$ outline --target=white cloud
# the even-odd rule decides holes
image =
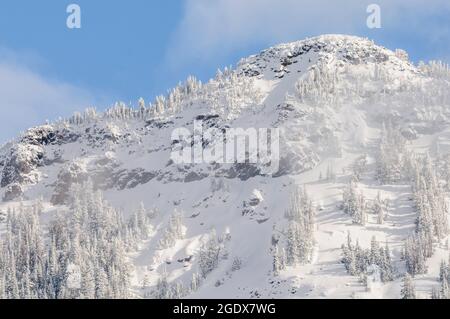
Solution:
[[[0,52],[0,144],[8,139],[15,137],[21,131],[35,125],[42,124],[46,119],[53,120],[59,116],[66,116],[77,110],[82,110],[91,105],[95,100],[91,94],[87,91],[69,84],[48,79],[27,67],[23,66],[21,62],[21,57],[3,49]]]
[[[185,0],[184,14],[168,50],[168,60],[170,64],[185,63],[190,61],[205,62],[215,61],[222,56],[226,56],[237,49],[270,44],[301,39],[310,36],[326,33],[366,34],[370,31],[366,28],[367,6],[372,3],[380,4],[382,11],[383,32],[409,31],[432,36],[444,32],[440,28],[427,22],[429,18],[445,9],[450,11],[450,2],[446,0],[395,0],[343,0],[339,1],[333,0]]]

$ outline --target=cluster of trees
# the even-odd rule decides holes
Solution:
[[[147,210],[144,205],[141,201],[139,208],[132,215],[128,222],[127,239],[128,237],[128,246],[133,245],[134,249],[138,249],[137,245],[142,241],[149,239],[150,231],[152,224],[151,225],[152,220],[156,218],[159,214],[157,209]]]
[[[99,118],[119,120],[136,119],[142,119],[144,120],[160,116],[174,114],[182,110],[186,104],[190,101],[197,98],[203,87],[202,83],[192,76],[189,76],[185,82],[178,85],[165,96],[157,96],[154,102],[147,107],[143,98],[139,99],[137,108],[129,106],[122,102],[118,102],[111,108],[100,114],[93,108],[88,108],[82,113],[77,112],[65,122],[70,124],[79,125],[85,123],[89,123]]]
[[[442,240],[448,235],[449,229],[447,216],[448,210],[446,199],[435,170],[432,165],[430,158],[427,156],[423,159],[415,159],[414,170],[413,187],[415,206],[418,212],[418,217],[416,221],[416,228],[415,233],[406,240],[403,256],[406,263],[407,271],[412,275],[427,273],[426,259],[432,257],[434,249],[433,244]]]
[[[447,216],[448,212],[448,206],[446,202],[445,195],[439,182],[436,172],[432,166],[431,159],[427,156],[422,162],[418,162],[416,166],[414,183],[413,187],[415,203],[416,208],[419,214],[416,224],[417,225],[416,232],[419,234],[423,233],[423,235],[431,240],[434,238],[439,241],[446,237],[449,231],[448,220]]]
[[[153,293],[153,297],[156,299],[181,299],[187,296],[190,292],[196,290],[189,289],[189,287],[185,287],[181,281],[178,281],[174,283],[170,283],[168,279],[168,275],[165,269],[159,278],[157,283],[156,288]],[[194,276],[198,274],[194,274],[193,281],[198,279]]]
[[[405,149],[406,141],[400,132],[392,126],[391,121],[387,124],[383,124],[381,139],[376,160],[376,178],[382,184],[393,184],[397,183],[402,179],[403,165],[403,159],[402,155]]]
[[[314,237],[314,233],[315,217],[316,211],[313,203],[305,189],[302,190],[298,188],[291,194],[289,206],[285,213],[285,216],[288,221],[288,227],[286,235],[286,262],[289,265],[304,264],[311,262],[315,242]]]
[[[200,99],[201,103],[211,106],[212,112],[228,120],[231,120],[235,118],[240,114],[241,110],[250,107],[254,107],[258,105],[262,99],[263,96],[260,91],[255,85],[254,78],[245,76],[234,71],[229,68],[225,68],[224,71],[218,70],[215,79],[210,81],[205,87],[204,93]]]
[[[433,252],[433,242],[428,241],[423,235],[418,234],[414,234],[406,239],[404,248],[402,254],[402,258],[405,262],[407,272],[414,276],[418,274],[422,274],[426,273],[428,269],[426,265],[426,260],[432,256]]]
[[[436,159],[436,174],[441,177],[443,183],[443,187],[446,192],[450,192],[450,154],[440,155],[438,150],[438,156]]]
[[[217,237],[215,230],[212,230],[208,237],[208,240],[201,245],[198,255],[198,263],[201,274],[203,278],[206,278],[208,274],[218,267],[220,260],[221,254],[223,251],[223,239]]]
[[[218,71],[216,77],[205,84],[203,84],[193,76],[189,76],[185,82],[178,85],[166,95],[157,96],[154,102],[149,105],[146,104],[143,98],[139,99],[137,107],[129,106],[122,102],[118,102],[114,106],[102,113],[98,113],[94,108],[89,108],[81,113],[77,112],[67,120],[62,120],[58,123],[67,124],[80,125],[86,123],[90,123],[99,119],[118,120],[138,119],[145,120],[157,117],[168,116],[175,114],[196,103],[209,106],[211,107],[211,111],[226,118],[232,118],[238,114],[243,107],[252,106],[260,102],[262,96],[259,90],[255,87],[253,78],[241,75],[225,67],[224,71]]]
[[[363,174],[366,172],[368,159],[366,153],[355,160],[352,166],[352,179],[356,182],[360,182]]]
[[[128,298],[129,294],[131,265],[127,262],[126,253],[135,247],[136,242],[146,237],[151,226],[150,219],[143,208],[128,221],[124,221],[121,213],[109,206],[100,192],[94,190],[90,182],[84,185],[73,187],[70,208],[67,212],[58,214],[49,224],[47,233],[40,225],[41,208],[37,205],[30,207],[21,206],[16,210],[10,210],[7,216],[5,234],[0,242],[0,297],[9,299],[22,298],[56,299],[73,298],[99,299],[104,298]]]
[[[342,208],[345,213],[352,217],[353,223],[358,224],[364,226],[367,222],[368,217],[367,216],[368,209],[368,205],[366,200],[362,192],[359,194],[356,188],[355,182],[351,181],[343,193],[343,199]]]
[[[360,247],[359,243],[353,244],[349,233],[347,243],[342,246],[343,256],[341,260],[350,275],[355,276],[366,277],[371,272],[376,272],[382,282],[392,281],[394,278],[395,271],[391,256],[390,250],[388,244],[386,243],[385,247],[381,247],[374,236],[372,239],[370,249],[364,249]]]
[[[280,248],[278,244],[273,245],[273,272],[274,276],[279,276],[280,272],[286,269],[286,252],[284,248]]]
[[[440,285],[439,288],[434,288],[432,292],[432,299],[450,299],[450,268],[448,263],[444,261],[442,261],[440,267],[439,281]]]
[[[279,238],[272,238],[273,268],[275,276],[288,265],[293,266],[300,264],[305,264],[310,263],[312,259],[315,241],[314,236],[315,218],[316,210],[312,201],[309,197],[305,189],[298,188],[291,193],[289,206],[285,213],[288,223],[287,229],[284,233],[286,240],[286,248],[280,248],[280,242]]]
[[[306,104],[319,105],[323,104],[332,106],[338,104],[340,96],[338,93],[338,85],[340,78],[339,73],[337,69],[333,70],[327,66],[327,63],[319,63],[310,70],[306,77],[296,83],[296,94],[299,101]]]
[[[152,296],[157,299],[180,299],[187,296],[192,293],[196,292],[208,275],[218,267],[221,260],[228,258],[228,254],[225,248],[225,242],[231,239],[229,235],[223,236],[217,236],[216,231],[212,230],[205,241],[202,244],[198,253],[198,265],[199,271],[193,273],[191,281],[189,286],[184,285],[182,281],[170,282],[166,270],[164,270],[158,279],[158,281],[154,291],[152,292]],[[233,267],[236,267],[236,259],[233,264]],[[239,268],[242,262],[239,259]]]
[[[400,181],[408,181],[412,185],[415,207],[418,213],[415,232],[405,242],[405,246],[402,255],[408,273],[413,276],[427,272],[426,260],[433,256],[433,245],[446,237],[449,233],[448,218],[448,207],[440,179],[437,175],[437,171],[428,155],[424,156],[419,156],[407,151],[405,145],[405,139],[399,131],[389,124],[384,126],[377,161],[377,172],[376,176],[381,183],[396,183]],[[384,215],[378,204],[374,204],[379,214],[379,222],[383,221],[382,215]]]
[[[419,69],[429,76],[435,77],[438,78],[450,78],[450,66],[447,64],[441,61],[431,61],[427,64],[425,64],[422,60],[419,64]]]
[[[406,273],[404,277],[403,282],[401,293],[401,298],[406,300],[411,299],[416,299],[416,289],[413,280],[412,276],[408,273]]]
[[[184,238],[184,233],[182,221],[182,215],[179,211],[175,211],[170,218],[168,225],[164,232],[162,237],[158,243],[158,249],[166,249],[171,248],[175,245],[177,240],[180,240]]]
[[[377,223],[381,225],[384,224],[385,220],[386,220],[389,206],[389,201],[386,199],[382,199],[381,194],[379,191],[378,194],[373,204],[372,210],[373,214],[377,216]]]
[[[299,101],[304,104],[338,107],[348,101],[354,102],[363,99],[368,98],[372,105],[378,105],[379,113],[385,115],[390,113],[393,105],[406,106],[410,111],[415,105],[423,108],[448,105],[450,98],[446,81],[450,74],[448,65],[441,62],[432,61],[428,64],[420,63],[419,68],[428,76],[432,77],[434,81],[399,81],[398,76],[390,71],[390,67],[377,63],[370,65],[363,71],[352,68],[349,64],[345,64],[344,68],[330,68],[325,61],[320,61],[313,66],[307,75],[296,83],[296,95]],[[419,108],[415,111],[418,120],[428,116],[426,111],[422,112]],[[368,90],[365,83],[375,83],[381,88],[377,90]],[[395,80],[399,84],[395,86],[391,85]],[[443,106],[443,114],[448,113]]]

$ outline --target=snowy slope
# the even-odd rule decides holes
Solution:
[[[183,296],[198,298],[399,298],[405,266],[401,254],[406,238],[415,232],[415,224],[418,214],[412,198],[411,183],[403,180],[395,183],[381,183],[375,178],[377,153],[384,123],[391,122],[407,141],[406,148],[415,153],[428,154],[434,159],[444,159],[449,150],[450,114],[450,72],[445,66],[437,63],[416,66],[409,62],[403,50],[394,52],[357,37],[337,35],[327,35],[274,47],[240,61],[235,70],[225,70],[204,85],[192,78],[152,104],[133,107],[118,104],[103,114],[88,110],[69,119],[34,128],[0,149],[1,197],[0,213],[6,213],[9,208],[32,204],[40,198],[44,209],[40,219],[45,226],[58,212],[66,211],[72,185],[92,180],[95,188],[102,190],[107,201],[127,217],[143,206],[159,212],[152,220],[149,238],[140,242],[137,249],[126,253],[132,267],[132,297],[153,297],[158,281],[165,272],[169,283],[190,287],[192,275],[199,271],[199,250],[213,228],[219,237],[223,237],[221,257],[216,268],[205,277],[195,291],[184,290]],[[280,169],[271,176],[257,164],[201,164],[177,165],[170,160],[173,130],[182,126],[192,130],[194,120],[202,120],[206,126],[220,128],[279,128],[281,133]],[[273,237],[283,237],[290,197],[296,186],[305,186],[317,211],[314,229],[314,252],[310,263],[289,265],[276,276],[273,272]],[[366,285],[357,277],[349,275],[341,262],[343,246],[349,233],[362,247],[369,248],[374,235],[382,245],[388,242],[396,270],[394,281]],[[354,161],[366,154],[368,164],[356,186],[371,203],[379,193],[391,202],[385,224],[377,224],[377,216],[369,214],[366,225],[357,225],[341,209],[343,191],[351,180]],[[427,259],[428,273],[414,276],[418,297],[429,298],[433,287],[439,286],[439,265],[449,254],[445,238],[435,245],[434,257]],[[175,209],[181,213],[183,236],[171,247],[162,249],[158,244]]]

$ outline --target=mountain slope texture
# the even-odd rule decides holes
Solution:
[[[403,50],[391,51],[363,38],[339,35],[325,35],[274,47],[240,61],[236,67],[220,71],[208,83],[201,83],[192,77],[149,105],[141,99],[136,107],[119,103],[102,113],[89,109],[70,118],[30,129],[0,148],[0,298],[448,298],[449,294],[448,200],[450,196],[450,68],[441,62],[413,64]],[[194,133],[199,122],[202,130],[222,132],[232,129],[279,129],[279,149],[276,169],[268,171],[267,163],[206,161],[179,163],[173,160],[173,151],[187,142],[173,137],[177,129],[184,128]],[[219,133],[200,137],[200,151],[213,148],[223,141]],[[256,152],[249,144],[247,153]]]

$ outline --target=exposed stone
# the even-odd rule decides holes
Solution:
[[[37,182],[32,178],[35,177],[31,174],[42,162],[44,155],[43,149],[39,146],[20,143],[11,149],[10,154],[6,161],[3,169],[0,183],[1,187],[5,187],[13,183],[24,183]]]
[[[54,191],[51,201],[54,205],[60,205],[65,203],[69,197],[71,187],[75,184],[79,184],[84,182],[88,180],[88,173],[84,167],[80,163],[76,162],[72,162],[61,169],[58,175],[57,180]]]

